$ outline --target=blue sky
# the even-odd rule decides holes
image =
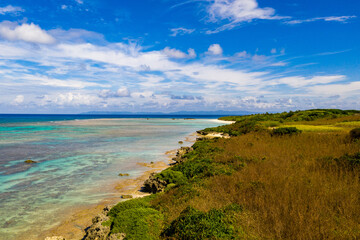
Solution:
[[[90,111],[159,111],[168,112],[184,110],[192,111],[219,110],[277,111],[318,108],[360,109],[360,2],[356,0],[189,0],[140,0],[136,1],[116,0],[3,0],[0,4],[0,113],[74,113]]]

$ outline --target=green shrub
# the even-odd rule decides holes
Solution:
[[[126,239],[150,239],[158,239],[158,236],[161,234],[163,222],[163,215],[158,211],[152,208],[136,208],[134,209],[128,209],[123,211],[121,215],[119,215],[114,219],[113,224],[111,229],[111,233],[126,233]]]
[[[337,157],[335,160],[339,166],[348,170],[352,170],[359,169],[360,167],[360,151],[359,153],[352,155],[346,154],[343,156],[337,159]]]
[[[233,214],[230,212],[237,212],[242,211],[241,207],[235,204],[233,204],[223,209],[217,210],[218,209],[213,209],[206,213],[193,208],[194,207],[188,207],[182,212],[178,218],[174,220],[171,224],[163,233],[163,237],[170,237],[176,239],[221,239],[236,239],[236,232],[237,232],[232,224],[233,222]]]
[[[255,120],[245,119],[241,119],[243,120],[238,121],[233,124],[227,125],[211,128],[207,128],[201,131],[197,132],[201,134],[212,132],[220,132],[229,134],[231,136],[238,136],[252,132],[256,132],[261,131],[265,129],[264,126]]]
[[[278,128],[274,129],[273,128],[272,135],[282,136],[283,135],[292,135],[301,133],[302,131],[298,129],[295,127],[286,127],[282,128]]]
[[[111,226],[111,233],[126,233],[126,239],[158,239],[162,231],[163,227],[163,220],[164,218],[161,212],[156,210],[150,206],[150,201],[156,196],[154,195],[148,197],[121,202],[112,208],[109,213],[110,219],[106,224]]]
[[[196,159],[187,161],[182,163],[175,166],[174,165],[174,169],[181,172],[189,179],[190,179],[196,176],[212,176],[213,174],[213,164],[212,160],[208,159],[200,159],[196,158]]]
[[[167,169],[156,175],[158,178],[167,182],[167,184],[172,184],[181,185],[185,184],[187,180],[183,173],[179,171],[174,171],[171,169]]]
[[[352,129],[350,132],[350,137],[352,140],[356,140],[360,139],[360,128],[354,128],[356,129]]]
[[[330,157],[325,157],[318,160],[321,166],[327,169],[336,170],[342,170],[353,171],[357,169],[360,169],[360,152],[353,155],[346,154],[338,158]]]
[[[108,215],[111,217],[115,217],[119,215],[125,210],[129,209],[142,208],[146,208],[150,207],[150,201],[155,197],[153,195],[143,198],[134,199],[118,203],[118,204],[113,207],[110,211]]]
[[[164,191],[166,192],[172,189],[173,187],[174,189],[177,185],[173,183],[169,184],[168,184],[165,189]]]

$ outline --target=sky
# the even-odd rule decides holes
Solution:
[[[185,111],[215,111],[219,110],[234,111],[275,112],[291,110],[323,108],[360,109],[360,1],[356,0],[142,0],[133,1],[124,0],[0,0],[0,113],[78,113],[90,111],[164,112]]]

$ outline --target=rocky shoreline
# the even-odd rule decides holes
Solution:
[[[89,229],[98,229],[103,221],[99,222],[102,218],[104,220],[107,213],[111,207],[117,204],[119,200],[110,199],[112,200],[106,200],[95,206],[91,206],[85,209],[78,211],[74,214],[70,215],[68,219],[58,226],[41,234],[40,238],[47,240],[60,240],[83,239],[98,239],[96,240],[105,239],[103,240],[112,239],[122,239],[120,235],[114,236],[112,238],[100,237],[104,235],[97,236],[96,232],[103,231],[105,234],[107,230],[102,228],[95,231]],[[135,179],[128,179],[120,181],[114,188],[118,190],[121,194],[121,196],[132,196],[128,199],[148,196],[155,191],[146,191],[146,188],[154,188],[156,192],[164,190],[166,186],[159,179],[155,177],[156,174],[166,169],[170,166],[178,163],[182,161],[182,156],[192,149],[189,147],[182,147],[176,150],[172,150],[165,153],[169,159],[168,163],[162,161],[153,163],[137,163],[140,165],[150,167],[152,170],[147,171],[141,176]],[[200,135],[198,133],[194,133],[185,138],[184,142],[187,142],[193,144]],[[93,232],[90,235],[89,232]]]
[[[126,233],[120,233],[114,234],[110,233],[110,226],[106,225],[106,223],[109,219],[108,214],[111,208],[110,206],[106,206],[101,213],[92,219],[92,225],[86,229],[86,234],[82,240],[121,240],[126,237]],[[168,184],[167,182],[157,177],[157,173],[153,172],[144,182],[143,187],[141,191],[153,194],[164,191]],[[169,165],[174,165],[179,163],[185,160],[184,155],[191,151],[193,147],[182,147],[177,150],[175,157],[172,158],[173,163]],[[48,240],[53,240],[51,239],[45,239]]]

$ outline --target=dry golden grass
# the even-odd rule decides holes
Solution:
[[[261,136],[254,134],[248,134],[237,138],[225,145],[225,151],[230,159],[232,154],[251,159],[259,159],[249,163],[246,167],[232,176],[222,176],[214,177],[206,188],[202,188],[202,194],[195,200],[197,207],[205,210],[223,204],[234,202],[245,206],[252,219],[249,227],[253,229],[255,235],[261,238],[278,239],[354,239],[360,236],[360,194],[359,173],[339,172],[333,172],[322,168],[318,163],[318,159],[327,156],[339,157],[347,153],[354,153],[359,151],[359,144],[347,142],[346,135],[326,134],[302,134],[297,136],[273,138],[267,135]],[[249,146],[250,141],[253,145]]]
[[[353,154],[360,151],[360,142],[349,142],[346,132],[338,132],[320,133],[306,132],[296,136],[272,137],[268,134],[260,133],[253,133],[229,139],[222,139],[213,144],[226,150],[215,157],[215,161],[222,162],[233,162],[235,156],[247,159],[247,166],[229,176],[223,175],[211,177],[206,179],[195,187],[197,193],[190,197],[186,195],[180,195],[174,190],[158,198],[155,203],[167,211],[168,222],[174,220],[186,206],[191,205],[200,210],[207,211],[213,208],[220,208],[231,203],[241,204],[245,209],[238,219],[238,227],[244,230],[243,239],[360,239],[360,181],[359,170],[351,172],[339,169],[327,169],[320,164],[319,159],[329,156],[339,157],[345,154]]]

